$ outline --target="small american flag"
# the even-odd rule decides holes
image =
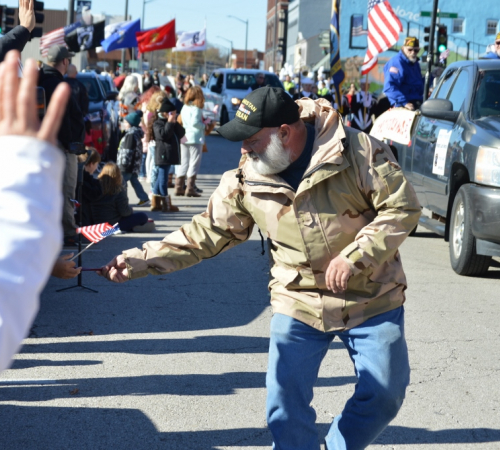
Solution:
[[[120,231],[118,224],[116,224],[113,226],[108,223],[102,223],[100,224],[77,228],[76,232],[82,234],[93,243],[96,243],[107,237]]]
[[[42,36],[40,40],[40,52],[43,57],[46,57],[49,49],[55,45],[62,45],[67,46],[64,39],[65,35],[65,28],[63,27],[53,31]]]
[[[358,36],[367,35],[368,31],[363,29],[363,16],[361,15],[354,15],[352,18],[352,23],[351,21],[352,28],[351,32],[352,36]]]
[[[379,54],[387,50],[395,44],[398,40],[400,31],[402,33],[402,26],[400,21],[393,11],[391,6],[388,0],[369,0],[368,5],[368,48],[362,68],[362,75],[364,75],[374,68],[377,63]]]

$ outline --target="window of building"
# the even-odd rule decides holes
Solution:
[[[457,19],[453,19],[453,33],[457,33],[462,34],[464,33],[464,19],[462,18],[455,18]]]
[[[487,27],[486,34],[489,35],[496,35],[497,31],[498,24],[498,20],[488,20],[487,23]]]

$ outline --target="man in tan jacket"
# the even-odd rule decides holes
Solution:
[[[353,396],[335,419],[325,440],[328,450],[362,449],[371,443],[396,415],[402,403],[409,380],[409,364],[404,332],[404,292],[407,286],[398,248],[418,222],[420,207],[414,191],[387,146],[363,133],[343,127],[338,114],[326,100],[301,99],[295,102],[280,88],[265,87],[252,92],[242,101],[235,119],[219,129],[220,135],[232,141],[243,141],[239,168],[224,174],[205,211],[160,242],[146,242],[142,248],[126,250],[102,269],[101,274],[112,281],[121,282],[149,275],[161,275],[191,266],[247,240],[255,224],[270,239],[273,264],[269,286],[273,311],[267,380],[267,417],[276,450],[318,450],[320,446],[312,407],[313,389],[321,362],[335,336],[342,340],[353,362],[358,381]]]

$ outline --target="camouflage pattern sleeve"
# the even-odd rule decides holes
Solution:
[[[387,145],[363,133],[352,133],[348,152],[348,156],[356,173],[358,186],[365,196],[377,215],[374,220],[359,231],[354,242],[345,247],[341,253],[344,259],[349,263],[354,275],[371,266],[379,266],[390,258],[395,256],[398,249],[408,235],[417,225],[422,211],[414,189],[405,177],[392,152]]]
[[[129,273],[129,279],[134,279],[150,275],[161,275],[189,267],[205,259],[213,257],[226,250],[246,241],[251,235],[254,223],[252,218],[243,205],[243,192],[236,176],[236,171],[231,171],[224,174],[218,187],[211,197],[205,212],[193,217],[191,223],[183,225],[180,229],[170,234],[161,241],[151,241],[144,244],[142,249],[134,248],[123,252]]]

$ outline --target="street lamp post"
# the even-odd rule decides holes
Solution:
[[[142,14],[141,25],[141,29],[144,30],[145,28],[145,7],[147,3],[150,3],[157,0],[143,0]],[[139,60],[140,72],[142,72],[143,60],[143,55],[141,52]],[[151,65],[150,63],[150,67],[151,69]]]
[[[122,69],[122,73],[126,72],[125,71],[125,55],[126,49],[122,49],[121,60]],[[125,15],[124,20],[127,21],[128,15],[128,0],[125,0]]]
[[[229,18],[233,18],[241,22],[246,24],[246,31],[245,46],[244,63],[244,67],[246,70],[247,66],[247,56],[248,36],[248,19],[246,20],[241,19],[237,17],[230,15],[228,15]]]
[[[216,36],[217,38],[222,39],[230,43],[230,49],[229,56],[228,60],[229,68],[231,68],[231,61],[233,45],[233,41],[228,39],[221,36]]]

